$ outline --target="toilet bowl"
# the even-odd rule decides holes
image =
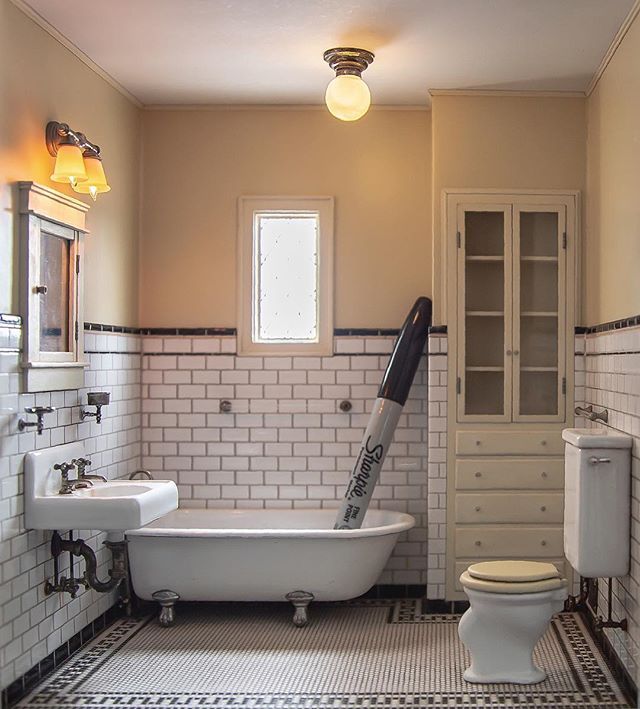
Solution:
[[[471,656],[471,664],[462,675],[466,681],[477,683],[501,683],[534,684],[545,679],[547,673],[533,663],[533,650],[547,628],[553,614],[562,610],[567,594],[567,581],[561,577],[555,566],[549,563],[522,561],[490,561],[471,565],[459,578],[470,603],[470,607],[460,620],[458,634]]]

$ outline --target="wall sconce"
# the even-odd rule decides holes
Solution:
[[[67,124],[52,121],[47,124],[46,131],[46,143],[50,154],[56,158],[55,167],[50,179],[55,182],[69,183],[76,192],[83,194],[89,194],[95,202],[98,193],[107,192],[111,189],[107,182],[102,163],[99,146],[92,143],[82,133],[72,130]]]
[[[83,422],[86,417],[92,417],[96,419],[96,423],[100,424],[102,419],[102,407],[109,404],[110,400],[110,392],[90,392],[87,394],[88,406],[96,406],[96,411],[93,412],[82,409],[80,412],[80,417]]]
[[[371,95],[368,87],[361,77],[361,73],[374,61],[374,54],[367,50],[356,48],[334,48],[325,51],[323,58],[336,73],[336,77],[328,84],[325,95],[325,102],[332,115],[343,121],[354,121],[359,119],[368,111],[371,101]]]

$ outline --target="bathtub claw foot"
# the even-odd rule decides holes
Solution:
[[[162,627],[170,627],[175,621],[175,604],[179,599],[179,595],[173,591],[165,589],[153,593],[152,598],[159,603],[160,607],[159,622]]]
[[[308,615],[307,610],[310,604],[314,599],[314,594],[300,590],[288,593],[285,598],[293,604],[294,608],[293,623],[298,627],[303,627],[307,625],[308,621]]]

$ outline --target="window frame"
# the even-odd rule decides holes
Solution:
[[[334,199],[330,196],[243,196],[238,199],[237,267],[237,351],[239,355],[329,355],[333,353],[333,286],[334,228]],[[254,307],[254,231],[255,215],[261,212],[290,214],[297,212],[314,212],[318,214],[318,338],[318,342],[257,342],[253,340]]]

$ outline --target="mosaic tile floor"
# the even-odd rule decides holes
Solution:
[[[576,614],[558,615],[536,650],[536,661],[548,671],[548,678],[537,686],[497,685],[469,685],[460,678],[468,657],[457,637],[457,616],[423,615],[420,600],[371,601],[311,606],[311,623],[303,630],[292,626],[290,608],[283,604],[220,604],[179,606],[176,626],[161,629],[154,618],[125,619],[116,623],[18,704],[20,708],[139,707],[150,709],[173,707],[212,707],[230,709],[450,709],[454,707],[501,707],[546,709],[596,707],[630,707]]]

